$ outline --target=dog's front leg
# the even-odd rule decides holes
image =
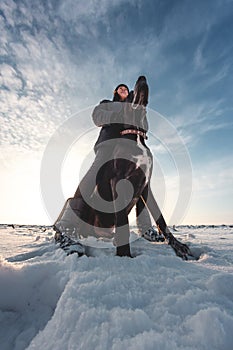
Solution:
[[[114,239],[116,247],[116,255],[119,256],[126,256],[133,257],[131,256],[129,240],[130,235],[128,219],[128,216],[125,210],[122,210],[122,211],[115,213],[116,222],[116,226],[115,239]]]
[[[155,221],[159,231],[161,231],[165,237],[168,242],[168,243],[174,250],[177,256],[178,256],[185,260],[188,260],[188,256],[194,257],[187,245],[182,243],[176,239],[170,231],[167,225],[158,205],[155,199],[151,190],[150,186],[148,186],[148,197],[144,199],[147,206],[152,216]]]
[[[129,240],[130,234],[128,218],[127,212],[125,204],[127,199],[125,193],[122,193],[119,195],[120,199],[120,206],[118,202],[118,209],[117,209],[115,204],[116,194],[116,185],[117,179],[112,179],[111,181],[111,185],[115,210],[115,230],[114,243],[116,247],[116,255],[119,256],[124,256],[133,257],[131,256]]]

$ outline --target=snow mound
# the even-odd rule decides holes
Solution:
[[[176,257],[170,246],[163,244],[152,244],[139,240],[132,243],[134,252],[140,253],[134,259],[117,257],[112,254],[78,258],[75,254],[68,256],[51,241],[41,243],[35,239],[39,235],[35,233],[34,243],[30,251],[12,256],[6,260],[0,259],[0,330],[1,348],[5,350],[36,350],[40,349],[53,350],[80,350],[139,349],[208,350],[231,350],[233,341],[233,273],[223,270],[224,266],[220,264],[220,251],[224,252],[227,270],[232,257],[232,250],[227,253],[228,246],[218,246],[218,250],[207,248],[209,256],[202,260],[185,262]],[[220,271],[213,269],[214,259],[217,267],[223,269]],[[197,247],[198,233],[195,233]]]

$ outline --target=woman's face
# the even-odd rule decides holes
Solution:
[[[117,90],[117,92],[120,97],[121,101],[123,101],[127,98],[128,94],[128,89],[126,87],[122,86],[120,86]]]

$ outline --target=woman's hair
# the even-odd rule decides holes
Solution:
[[[113,99],[112,101],[117,102],[121,101],[121,99],[118,93],[117,92],[118,88],[122,86],[126,88],[128,91],[129,94],[129,89],[127,85],[125,84],[120,84],[115,88],[114,92]]]

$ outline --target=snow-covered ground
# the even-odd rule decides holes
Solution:
[[[192,249],[202,254],[199,261],[183,261],[177,257],[169,246],[162,243],[152,244],[143,240],[132,243],[135,259],[115,257],[109,250],[100,250],[98,257],[85,257],[77,258],[75,254],[68,256],[54,244],[52,229],[35,226],[15,227],[0,225],[0,347],[4,350],[40,349],[47,350],[90,349],[96,350],[123,349],[144,350],[189,350],[194,349],[229,350],[233,349],[233,227],[225,226],[210,227],[204,226],[178,226],[175,236],[185,242],[189,242]]]

